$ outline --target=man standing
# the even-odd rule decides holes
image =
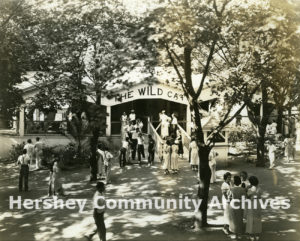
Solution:
[[[24,149],[26,149],[28,157],[30,158],[30,165],[33,164],[34,148],[34,144],[33,146],[32,141],[33,140],[29,139],[28,138],[27,143],[24,147]]]
[[[148,138],[148,154],[149,154],[148,158],[149,166],[153,165],[154,163],[155,147],[155,142],[151,135],[149,133]]]
[[[30,158],[27,154],[27,150],[25,149],[23,149],[23,154],[19,156],[17,162],[17,166],[18,164],[20,168],[19,185],[19,192],[22,192],[23,188],[23,183],[24,185],[25,191],[28,191],[28,184],[29,168]]]

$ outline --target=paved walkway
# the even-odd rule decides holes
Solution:
[[[84,235],[94,228],[92,214],[92,205],[90,201],[82,214],[76,210],[60,209],[40,210],[9,210],[9,196],[16,198],[19,194],[17,188],[17,170],[13,165],[5,166],[0,166],[2,174],[0,178],[0,240],[37,240],[41,241],[56,240],[85,240]],[[226,171],[230,171],[234,174],[244,170],[248,171],[249,175],[257,175],[266,196],[288,198],[292,201],[291,208],[287,210],[265,210],[263,217],[263,233],[260,239],[266,241],[299,240],[300,236],[299,229],[300,225],[300,184],[299,180],[300,174],[300,164],[299,159],[294,163],[288,164],[280,163],[275,170],[254,167],[253,165],[242,161],[233,161],[226,167],[218,167],[217,176],[217,183],[211,186],[210,196],[216,195],[221,196],[220,186],[222,182],[222,176]],[[108,240],[210,240],[230,240],[223,233],[220,227],[210,228],[205,231],[193,232],[190,228],[194,210],[156,210],[152,209],[146,210],[116,210],[107,210],[106,215],[107,236]],[[150,168],[145,164],[141,166],[136,165],[128,166],[122,171],[115,161],[112,173],[112,185],[107,186],[106,198],[122,198],[126,199],[133,198],[179,198],[181,194],[190,198],[195,197],[197,186],[196,174],[190,170],[189,165],[185,160],[180,160],[180,171],[178,175],[164,175],[159,163]],[[89,168],[82,168],[78,170],[71,170],[63,172],[63,179],[66,196],[64,200],[71,198],[92,200],[95,184],[88,183],[89,173]],[[21,194],[22,198],[31,198],[41,200],[47,195],[48,171],[35,171],[30,173],[30,192]],[[209,223],[222,225],[222,210],[212,209],[209,212]],[[99,240],[96,235],[93,240]]]

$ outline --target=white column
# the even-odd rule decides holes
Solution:
[[[106,118],[106,136],[110,136],[111,134],[111,106],[107,106],[106,109],[107,114],[108,114]]]
[[[20,108],[19,117],[19,134],[20,136],[24,136],[25,134],[25,109],[22,105]]]
[[[186,130],[188,135],[190,136],[191,134],[191,120],[192,122],[191,118],[191,114],[190,107],[191,106],[187,105],[186,116]]]

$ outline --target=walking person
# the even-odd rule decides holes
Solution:
[[[211,170],[211,178],[210,183],[215,183],[216,181],[216,164],[218,153],[216,151],[212,150],[211,151],[209,155],[209,166]]]
[[[178,168],[179,170],[178,165],[178,143],[174,142],[171,147],[171,168],[173,173],[176,174],[178,173]]]
[[[198,146],[195,138],[193,137],[190,144],[189,148],[190,152],[190,164],[193,171],[197,171],[198,169],[199,161]]]
[[[109,149],[105,146],[103,149],[105,150],[102,152],[104,163],[104,169],[106,180],[106,184],[110,184],[111,183],[110,178],[111,168],[113,156],[108,150]]]
[[[34,157],[34,145],[32,144],[32,140],[30,139],[28,139],[26,145],[25,143],[24,149],[28,150],[27,151],[27,154],[30,159],[30,165],[34,164],[33,163]]]
[[[234,181],[234,185],[230,190],[228,196],[228,197],[230,201],[228,209],[229,217],[229,231],[233,233],[231,236],[232,239],[241,238],[241,236],[243,232],[243,210],[241,205],[241,201],[243,196],[246,197],[246,191],[245,189],[241,187],[241,179],[238,175],[233,177]],[[237,209],[237,205],[239,205],[238,207]]]
[[[259,236],[262,231],[261,211],[261,207],[259,202],[256,201],[259,200],[261,196],[261,189],[258,187],[259,181],[256,176],[250,176],[249,179],[250,185],[247,192],[247,196],[251,201],[251,205],[246,205],[247,209],[246,210],[246,233],[249,234],[250,240],[254,241],[255,240],[259,240]],[[255,201],[256,205],[254,207],[254,203]]]
[[[137,142],[138,146],[137,144],[138,157],[139,165],[141,165],[141,157],[145,158],[144,145],[144,140],[143,135],[140,131],[138,134]]]
[[[26,193],[27,190],[28,192],[28,184],[29,170],[30,158],[27,154],[27,150],[25,149],[23,149],[22,155],[19,156],[17,162],[17,166],[18,164],[20,172],[19,179],[19,192],[22,192],[23,190],[23,185]]]
[[[36,169],[37,169],[41,168],[42,164],[43,148],[43,143],[41,142],[39,137],[36,137],[36,142],[34,146],[34,149],[36,161]]]
[[[104,167],[103,150],[103,144],[99,143],[101,144],[98,144],[97,155],[97,171],[98,177],[99,179],[103,179],[104,173]]]
[[[104,220],[105,208],[106,204],[105,197],[105,186],[103,182],[98,182],[96,185],[96,191],[93,197],[93,209],[94,207],[93,215],[95,223],[97,228],[90,234],[85,236],[88,240],[92,240],[93,237],[97,232],[99,237],[100,241],[106,241],[106,228]]]
[[[224,217],[223,215],[224,221],[224,225],[223,229],[224,233],[228,235],[229,233],[229,202],[230,202],[229,198],[229,194],[231,187],[231,176],[232,176],[230,172],[226,172],[223,177],[224,181],[221,187],[222,195],[222,201],[224,212]]]
[[[150,166],[154,164],[155,148],[155,142],[151,135],[149,133],[148,138],[148,160],[149,166]]]
[[[171,160],[171,144],[169,140],[166,140],[166,144],[164,145],[163,160],[163,164],[164,174],[168,174],[171,172],[169,172],[171,165],[170,166]]]

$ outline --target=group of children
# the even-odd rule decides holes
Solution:
[[[262,231],[261,213],[261,209],[259,205],[253,205],[253,200],[261,197],[261,190],[258,185],[260,181],[254,176],[248,177],[247,172],[242,171],[239,176],[233,176],[233,184],[231,181],[232,176],[230,172],[224,173],[224,181],[221,187],[222,195],[222,200],[224,207],[224,226],[223,230],[225,234],[230,235],[234,239],[238,238],[239,239],[244,232],[250,236],[250,240],[259,240],[259,235]],[[243,209],[243,205],[241,205],[241,201],[243,200],[243,196],[248,199],[251,205],[247,205],[246,201],[245,209]],[[240,204],[239,208],[236,208],[235,203],[236,204],[238,199]],[[244,220],[246,224],[246,228],[244,231],[244,224]]]

